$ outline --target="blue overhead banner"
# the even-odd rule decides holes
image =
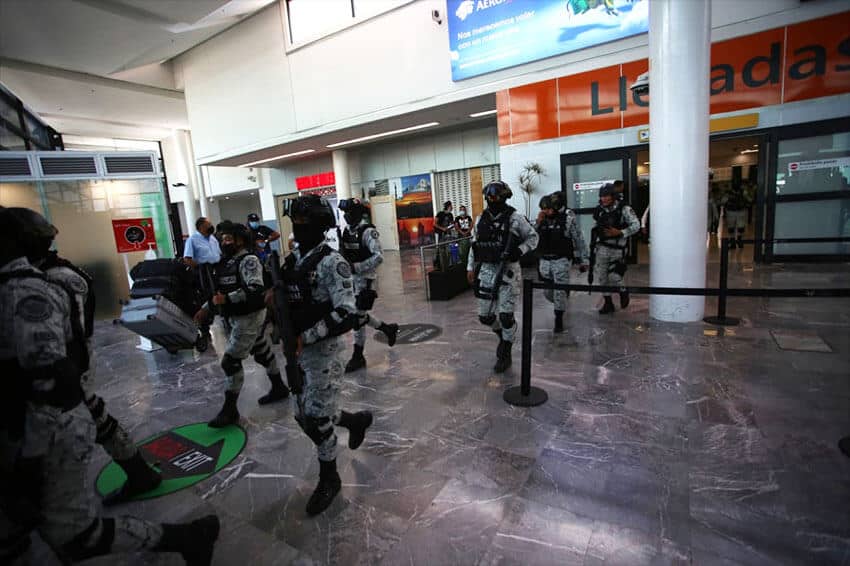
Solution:
[[[541,59],[648,32],[648,0],[447,0],[452,78],[456,81]]]

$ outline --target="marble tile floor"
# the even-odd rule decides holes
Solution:
[[[403,323],[427,322],[441,326],[443,334],[430,343],[391,348],[370,339],[366,349],[369,369],[345,377],[341,406],[351,410],[372,409],[376,418],[363,446],[354,452],[342,447],[339,464],[344,489],[330,509],[318,518],[307,518],[303,510],[319,471],[312,444],[297,427],[290,403],[260,408],[255,401],[268,387],[260,368],[246,361],[246,386],[238,404],[249,439],[245,450],[227,469],[189,489],[159,499],[128,505],[110,513],[130,513],[156,520],[179,521],[217,511],[223,526],[214,564],[465,565],[651,565],[850,564],[850,460],[838,451],[836,441],[850,430],[850,301],[842,299],[732,299],[728,314],[743,318],[739,327],[720,329],[700,323],[677,325],[650,320],[647,297],[635,296],[629,309],[604,319],[594,312],[598,296],[572,295],[564,335],[551,334],[551,308],[536,291],[534,313],[533,380],[550,394],[546,405],[525,410],[503,403],[502,390],[519,380],[520,347],[514,348],[514,370],[500,376],[492,372],[496,340],[477,321],[471,292],[448,302],[427,303],[417,274],[418,255],[388,253],[379,287],[378,316]],[[223,378],[216,353],[224,342],[219,330],[208,353],[142,353],[129,332],[103,323],[97,327],[98,380],[109,407],[138,439],[181,424],[209,420],[220,407]],[[848,265],[755,266],[735,260],[730,285],[848,285]],[[141,554],[92,560],[88,564],[181,564],[177,556]],[[628,275],[636,282],[649,279],[645,266]],[[810,348],[815,338],[830,348]],[[711,265],[708,281],[716,279],[716,265]],[[93,471],[107,462],[101,453]]]

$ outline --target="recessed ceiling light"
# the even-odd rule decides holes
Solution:
[[[470,114],[468,116],[474,118],[493,114],[497,113],[497,109],[491,109],[493,110],[489,110]]]
[[[332,144],[325,146],[328,148],[333,148],[354,143],[376,139],[397,134],[409,132],[432,127],[439,125],[439,122],[431,122],[427,123],[391,131],[361,137]]]
[[[309,149],[300,151],[281,155],[273,157],[251,162],[240,165],[242,167],[248,167],[254,165],[296,156],[309,154],[315,151],[314,149]]]

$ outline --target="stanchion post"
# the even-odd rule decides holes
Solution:
[[[734,326],[739,324],[739,319],[726,316],[728,281],[729,251],[730,238],[722,238],[720,252],[720,264],[719,285],[718,306],[717,315],[714,317],[705,317],[704,321],[710,324],[728,326]]]
[[[530,385],[531,377],[532,340],[533,332],[533,295],[534,287],[532,279],[523,279],[522,304],[523,311],[522,315],[523,327],[522,331],[521,374],[521,385],[508,388],[503,395],[503,399],[509,404],[516,406],[528,407],[541,405],[547,401],[549,395],[542,389]]]

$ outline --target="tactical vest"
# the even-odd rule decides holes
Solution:
[[[372,253],[367,246],[363,244],[363,236],[368,229],[374,229],[373,224],[361,224],[354,228],[348,227],[342,234],[340,250],[344,258],[351,264],[362,262],[371,257]]]
[[[242,261],[249,256],[259,260],[254,254],[247,253],[242,255],[225,258],[217,265],[216,274],[217,291],[225,295],[242,288],[246,295],[246,301],[237,303],[225,303],[220,306],[222,315],[226,317],[250,314],[265,308],[263,293],[250,292],[242,278],[240,269]]]
[[[473,245],[475,262],[500,263],[503,252],[510,251],[505,249],[510,230],[510,220],[515,209],[508,206],[503,212],[495,217],[487,211],[480,217],[476,231],[476,239]]]
[[[321,320],[329,316],[334,309],[330,300],[319,303],[314,301],[313,292],[318,280],[317,268],[319,263],[333,251],[329,246],[324,245],[304,261],[302,265],[296,268],[296,261],[295,254],[290,254],[285,260],[282,272],[282,277],[290,308],[290,314],[295,333],[299,334],[313,327]]]
[[[743,210],[747,208],[749,204],[744,194],[743,190],[733,190],[729,195],[725,207],[727,210],[734,211]]]
[[[624,205],[622,201],[618,201],[614,209],[609,211],[600,205],[596,209],[593,214],[593,217],[596,222],[597,232],[597,237],[600,242],[604,243],[618,240],[621,236],[606,237],[602,229],[608,227],[616,228],[621,230],[626,228],[627,224],[624,217],[623,210]]]
[[[28,371],[21,367],[17,357],[0,359],[0,374],[9,377],[6,390],[0,401],[0,428],[7,429],[16,437],[23,432],[23,417],[27,401],[34,401],[65,409],[74,407],[84,398],[79,380],[89,368],[90,361],[84,331],[80,324],[80,314],[74,293],[62,284],[50,282],[63,290],[68,295],[70,310],[71,336],[66,337],[66,358],[72,362],[77,374],[71,377],[74,382],[56,383],[54,392],[40,393],[33,390],[31,380],[26,377]],[[30,278],[48,281],[45,275],[29,271],[15,271],[0,274],[0,285],[12,279],[21,278]],[[57,392],[61,392],[61,398],[57,397]]]
[[[94,278],[85,271],[64,258],[60,258],[56,252],[50,252],[47,258],[40,268],[44,272],[55,267],[65,267],[70,269],[85,280],[87,287],[87,294],[84,301],[84,331],[86,337],[91,337],[93,333],[94,316],[96,303],[93,285]]]
[[[537,249],[540,255],[545,259],[565,258],[574,259],[574,244],[572,238],[565,234],[567,217],[566,212],[559,212],[552,218],[544,219],[538,228],[539,238],[539,243]]]

